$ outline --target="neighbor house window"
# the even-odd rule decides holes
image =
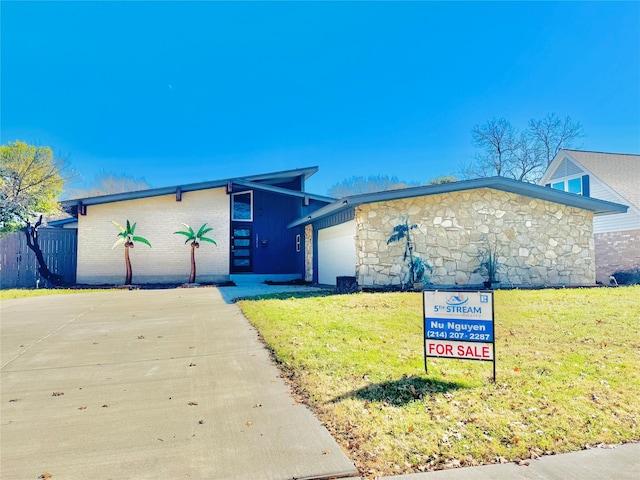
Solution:
[[[588,175],[583,175],[583,176],[562,180],[551,183],[546,185],[554,189],[560,190],[585,196],[589,196],[589,179]]]
[[[581,194],[583,193],[582,188],[582,178],[575,178],[567,181],[567,191],[571,193]]]
[[[234,193],[231,195],[232,199],[232,221],[253,221],[252,195],[252,191]]]

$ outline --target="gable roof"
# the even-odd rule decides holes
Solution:
[[[182,193],[223,187],[235,184],[246,186],[252,188],[257,188],[275,193],[300,197],[306,197],[328,203],[334,201],[334,198],[278,187],[274,184],[290,181],[302,176],[302,183],[304,187],[304,181],[318,171],[318,166],[239,177],[235,177],[209,181],[141,190],[98,196],[69,199],[60,202],[63,209],[75,217],[79,205],[85,206],[109,203],[174,194],[178,195]]]
[[[627,212],[627,206],[615,203],[553,189],[504,177],[495,176],[435,185],[431,185],[379,192],[345,197],[319,209],[307,216],[296,220],[288,225],[289,228],[314,222],[327,217],[363,204],[417,197],[485,188],[489,188],[574,207],[590,211],[597,215],[602,215]]]
[[[542,180],[548,179],[549,175],[558,167],[564,158],[568,158],[583,167],[589,174],[593,175],[610,187],[636,208],[640,208],[640,155],[598,152],[564,149],[559,151],[557,156],[549,167]]]

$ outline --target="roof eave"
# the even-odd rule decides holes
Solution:
[[[255,182],[247,181],[243,179],[236,179],[231,181],[232,184],[248,188],[265,191],[273,193],[302,198],[307,198],[328,203],[334,202],[335,198],[328,197],[314,194],[302,191],[288,189]]]
[[[628,206],[583,196],[502,177],[487,177],[442,184],[417,187],[358,195],[343,198],[289,224],[289,228],[313,222],[346,209],[366,203],[373,203],[427,195],[432,195],[484,188],[492,188],[498,190],[562,204],[591,211],[596,215],[603,215],[621,213],[626,213]]]
[[[225,186],[230,182],[241,180],[257,182],[262,181],[285,178],[295,178],[302,175],[306,180],[318,171],[318,166],[309,167],[262,174],[238,177],[179,185],[105,195],[90,197],[83,197],[64,200],[60,202],[61,206],[65,209],[72,209],[80,203],[86,206],[132,200],[167,195],[172,195],[178,192],[189,192],[214,188],[219,188]],[[329,199],[325,201],[331,201],[334,199]]]

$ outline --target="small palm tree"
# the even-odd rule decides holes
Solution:
[[[403,223],[394,227],[393,232],[387,241],[387,245],[404,240],[405,240],[405,251],[402,260],[408,263],[409,273],[407,281],[404,285],[409,288],[413,288],[414,283],[418,283],[423,282],[426,271],[431,272],[432,268],[429,263],[413,253],[414,245],[410,236],[410,231],[419,227],[417,224],[408,225],[408,219],[405,218]]]
[[[201,226],[197,233],[187,224],[183,223],[183,225],[188,229],[185,231],[177,231],[173,233],[186,236],[185,244],[191,241],[191,271],[188,283],[195,283],[196,273],[195,249],[200,247],[200,242],[204,241],[218,245],[213,239],[203,236],[214,229],[211,227],[207,227],[206,223]]]
[[[130,285],[132,282],[132,269],[129,254],[129,249],[134,247],[134,242],[141,242],[151,247],[150,241],[142,237],[134,235],[136,225],[135,221],[132,226],[128,219],[126,222],[126,228],[123,227],[115,221],[111,221],[120,231],[118,240],[113,245],[112,249],[118,245],[124,243],[125,251],[126,276],[125,281],[125,285]]]

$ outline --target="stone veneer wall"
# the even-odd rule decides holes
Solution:
[[[474,272],[478,266],[478,250],[488,241],[496,244],[499,252],[498,259],[503,267],[498,276],[504,285],[583,285],[595,283],[593,214],[589,211],[491,189],[473,190],[418,197],[362,205],[356,208],[357,276],[360,287],[399,285],[408,276],[408,267],[402,259],[405,247],[402,241],[386,245],[394,227],[407,218],[410,224],[418,224],[418,228],[411,231],[411,238],[415,245],[414,253],[428,262],[434,268],[428,279],[435,285],[481,285],[484,279],[480,274]]]
[[[606,285],[609,285],[609,277],[614,273],[621,270],[626,270],[640,266],[640,230],[629,230],[627,231],[600,233],[595,234],[596,280]]]

